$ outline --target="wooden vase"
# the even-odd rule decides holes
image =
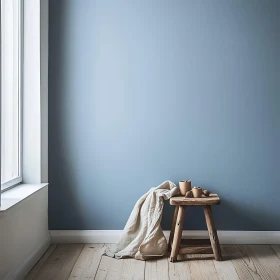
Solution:
[[[185,196],[185,195],[187,191],[191,191],[191,180],[188,180],[184,181],[180,181],[179,183],[179,187],[181,195]]]

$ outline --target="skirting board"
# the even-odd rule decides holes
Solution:
[[[52,239],[52,244],[63,243],[116,243],[118,240],[123,230],[51,230],[50,232]],[[219,240],[221,244],[280,244],[280,231],[218,231]],[[194,238],[208,238],[208,231],[183,231],[183,237]],[[164,231],[166,238],[168,238],[170,231]]]

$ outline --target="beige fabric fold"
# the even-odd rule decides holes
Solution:
[[[117,258],[131,257],[140,260],[145,260],[151,257],[159,257],[164,256],[167,250],[167,241],[163,233],[160,223],[161,223],[164,201],[171,197],[180,194],[179,189],[172,181],[166,181],[156,187],[152,188],[137,201],[123,231],[122,235],[119,241],[116,245],[115,253],[109,252],[105,254]]]

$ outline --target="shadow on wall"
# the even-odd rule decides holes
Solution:
[[[64,42],[69,33],[67,31],[68,11],[66,1],[55,1],[49,0],[49,82],[49,111],[49,134],[49,184],[49,229],[86,229],[86,221],[81,210],[86,206],[79,200],[79,182],[75,171],[78,167],[79,163],[72,160],[69,152],[71,141],[66,141],[62,136],[68,134],[71,126],[60,112],[65,111],[69,108],[69,104],[66,100],[63,94],[67,81],[65,69],[67,62],[65,54],[67,50]],[[61,216],[64,220],[59,220]]]

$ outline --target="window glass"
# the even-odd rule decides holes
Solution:
[[[1,0],[1,182],[2,190],[7,187],[19,182],[21,179],[20,148],[21,144],[20,139],[20,125],[21,121],[20,114],[20,58],[21,51],[20,44],[20,0]]]

